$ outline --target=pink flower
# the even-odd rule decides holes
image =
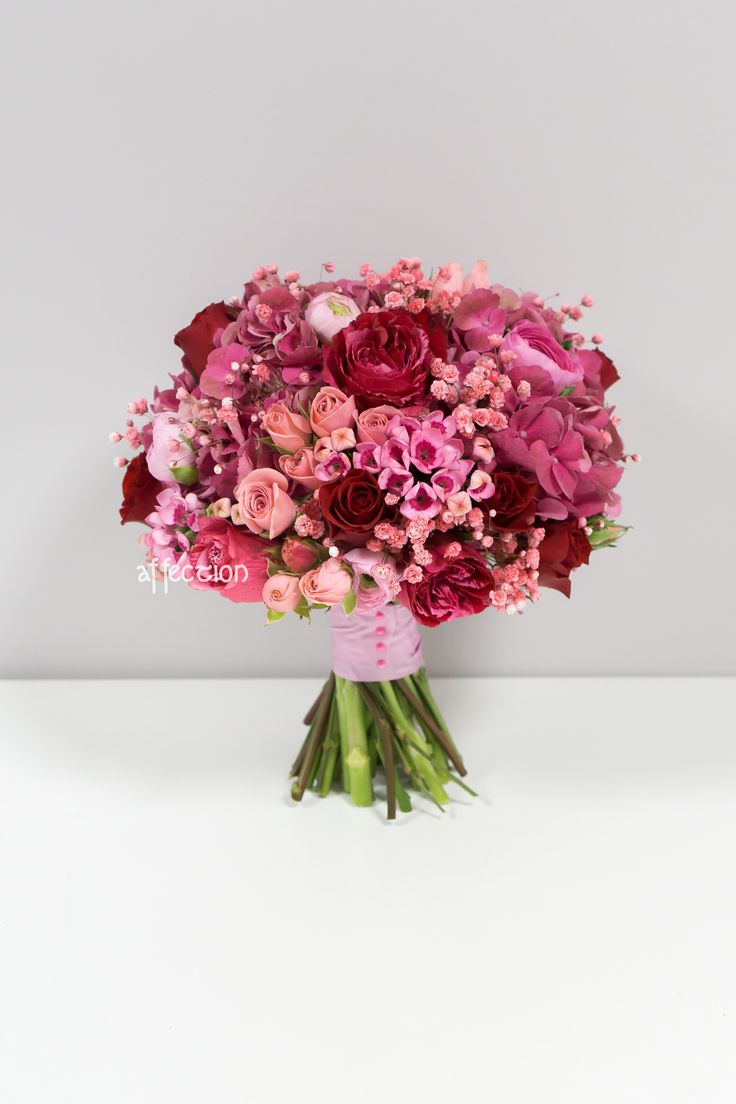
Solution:
[[[308,572],[299,579],[299,589],[308,602],[332,605],[342,602],[350,590],[352,582],[350,573],[338,563],[336,559],[330,558],[319,567]]]
[[[206,366],[200,380],[201,394],[218,399],[226,398],[239,399],[244,394],[245,388],[241,369],[249,351],[240,344],[229,344],[212,350],[207,359]]]
[[[543,368],[551,378],[558,392],[569,386],[574,386],[583,379],[583,368],[577,359],[570,356],[550,331],[544,326],[527,321],[521,321],[505,336],[501,351],[514,353],[513,366],[516,371],[534,367]]]
[[[463,278],[463,271],[461,265],[456,262],[451,262],[443,267],[445,275],[438,276],[432,288],[428,301],[434,302],[448,296],[463,294],[464,295],[476,289],[484,289],[490,287],[487,262],[479,259],[472,267],[467,276]]]
[[[262,425],[278,448],[283,449],[290,453],[295,452],[304,447],[312,436],[310,424],[306,418],[299,414],[290,411],[284,403],[278,402],[268,407]]]
[[[271,540],[280,534],[292,524],[296,511],[295,505],[287,492],[288,478],[282,473],[270,468],[259,468],[242,478],[234,490],[238,505],[233,508],[233,520],[238,524],[245,524],[252,532],[260,534],[265,531]]]
[[[305,312],[305,318],[320,339],[328,342],[337,332],[349,324],[361,311],[357,303],[348,296],[332,291],[328,291],[317,295],[309,304]]]
[[[255,602],[259,600],[267,574],[267,562],[264,542],[237,529],[226,519],[203,516],[200,520],[199,531],[189,554],[189,565],[185,577],[191,587],[203,590],[217,590],[225,597],[234,602]]]
[[[461,334],[468,349],[483,353],[494,347],[492,338],[503,334],[506,321],[507,309],[501,305],[499,295],[487,288],[479,288],[464,296],[455,311],[453,318],[453,326]]]
[[[491,497],[495,489],[492,477],[486,472],[480,469],[476,469],[471,475],[468,490],[471,498],[477,501],[481,501]]]
[[[387,405],[383,405],[364,410],[358,415],[357,426],[358,440],[362,443],[370,443],[381,445],[385,442],[387,425],[399,412],[397,408]]]
[[[302,597],[299,587],[299,581],[296,576],[278,573],[267,579],[263,587],[262,594],[263,601],[269,609],[280,612],[290,612],[295,609]]]
[[[356,594],[357,610],[363,612],[377,609],[391,601],[397,591],[398,571],[395,559],[384,551],[373,551],[360,546],[345,553],[344,560],[350,564],[354,571],[353,588]]]
[[[295,538],[288,538],[284,541],[281,551],[283,562],[289,570],[301,574],[312,568],[317,561],[317,553],[314,546],[303,540]]]
[[[324,386],[317,393],[312,401],[310,409],[310,419],[313,430],[317,437],[322,437],[329,434],[334,430],[352,426],[355,420],[356,412],[356,406],[354,397],[349,397],[336,387]]]
[[[188,441],[182,440],[183,426],[173,415],[167,412],[162,412],[154,415],[152,422],[152,431],[151,444],[147,451],[146,460],[149,471],[153,477],[163,483],[196,482],[197,476],[194,451]],[[194,478],[181,479],[181,475],[193,473]]]
[[[315,457],[312,448],[302,448],[291,455],[281,455],[278,460],[279,466],[286,476],[308,489],[313,490],[320,486],[321,480],[315,476]]]

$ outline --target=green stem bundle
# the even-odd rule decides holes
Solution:
[[[298,802],[309,789],[325,797],[335,785],[341,785],[357,806],[367,806],[374,802],[374,777],[380,768],[385,777],[388,819],[395,819],[397,809],[411,811],[410,790],[423,794],[441,809],[451,800],[445,785],[452,780],[469,793],[473,793],[459,778],[467,772],[429,687],[426,672],[423,668],[415,674],[399,680],[357,683],[331,674],[305,718],[308,732],[292,768],[292,797]]]

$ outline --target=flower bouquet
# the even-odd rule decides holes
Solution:
[[[256,269],[240,297],[206,306],[174,339],[184,356],[170,387],[130,404],[126,432],[111,435],[137,451],[132,460],[115,459],[124,470],[121,521],[146,523],[144,543],[153,568],[236,602],[264,601],[268,622],[328,610],[333,642],[332,672],[306,718],[307,734],[292,768],[294,799],[341,786],[358,806],[372,803],[377,782],[385,791],[389,817],[410,808],[412,790],[443,807],[453,784],[464,786],[465,767],[428,685],[417,624],[430,627],[489,608],[511,615],[520,613],[548,586],[569,597],[571,573],[621,536],[617,485],[627,459],[606,391],[619,378],[596,333],[589,344],[576,327],[591,299],[558,304],[490,282],[486,264],[478,261],[467,276],[453,263],[426,277],[417,258],[403,258],[384,274],[362,265],[359,279],[332,279],[333,265],[324,264],[323,279],[310,285],[272,265]]]

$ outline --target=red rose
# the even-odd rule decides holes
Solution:
[[[405,310],[386,310],[361,314],[346,327],[336,333],[323,352],[324,378],[349,395],[354,395],[363,408],[385,404],[403,406],[423,400],[428,393],[431,363],[436,357],[445,358],[447,354],[447,339],[442,325],[425,311],[416,316]]]
[[[132,522],[144,522],[146,518],[155,508],[157,495],[164,489],[163,485],[151,475],[146,462],[145,453],[139,453],[126,467],[122,482],[123,501],[119,509],[121,524]]]
[[[473,550],[466,548],[454,559],[444,559],[441,547],[434,549],[432,562],[424,568],[424,576],[418,584],[402,583],[400,599],[410,610],[417,621],[426,626],[433,627],[457,617],[483,612],[490,604],[490,593],[493,588],[493,578],[484,558]]]
[[[319,506],[324,517],[334,531],[342,530],[350,533],[365,534],[371,533],[375,525],[393,515],[393,509],[386,504],[384,495],[374,475],[363,469],[350,470],[343,478],[321,486],[319,493]]]
[[[491,520],[493,526],[502,530],[519,530],[531,527],[534,523],[537,483],[522,474],[495,469],[491,474],[495,488],[494,494],[488,502],[489,507],[497,512]]]
[[[204,370],[208,356],[214,347],[214,339],[215,333],[229,324],[230,319],[223,301],[211,304],[195,315],[191,323],[175,335],[174,342],[183,352],[183,365],[198,379]]]
[[[578,519],[573,518],[565,521],[549,521],[545,523],[545,537],[539,547],[540,560],[539,571],[539,585],[554,589],[570,597],[571,590],[570,573],[581,565],[589,562],[591,546],[587,536],[579,524]]]

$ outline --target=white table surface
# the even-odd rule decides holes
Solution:
[[[303,733],[300,718],[319,686],[314,680],[0,683],[0,1101],[4,1104],[232,1104],[315,1098],[323,1102],[416,1099],[536,1104],[732,1104],[736,1097],[736,793],[733,680],[557,680],[434,681],[481,798],[464,798],[443,817],[429,805],[389,826],[380,807],[354,810],[341,795],[290,803],[285,773]]]

